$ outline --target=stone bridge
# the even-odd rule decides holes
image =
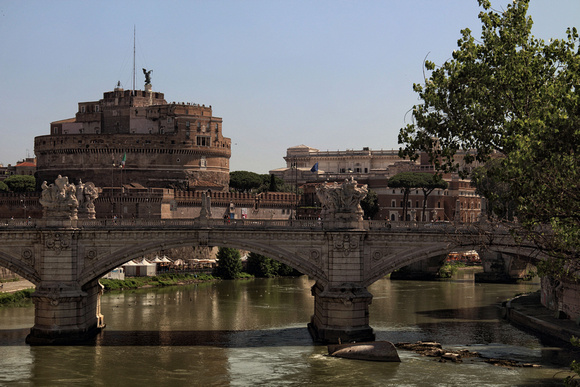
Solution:
[[[329,205],[324,207],[324,221],[229,220],[213,219],[206,215],[211,212],[208,204],[201,218],[186,220],[105,220],[58,215],[47,210],[44,218],[35,222],[15,221],[0,225],[0,264],[35,284],[37,289],[33,295],[35,307],[35,322],[27,339],[29,344],[57,344],[83,341],[99,332],[105,325],[100,310],[101,285],[98,280],[106,273],[130,260],[158,250],[188,246],[215,246],[236,248],[255,252],[287,264],[315,280],[312,291],[315,301],[314,313],[308,327],[315,340],[327,343],[374,340],[373,330],[369,325],[369,307],[373,296],[366,290],[369,285],[393,271],[409,264],[460,249],[477,249],[483,245],[498,252],[531,256],[535,253],[532,247],[515,244],[507,230],[474,225],[463,227],[453,226],[435,227],[414,223],[391,224],[383,221],[363,221],[360,215],[349,217],[347,212]]]

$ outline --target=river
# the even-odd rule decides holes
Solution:
[[[33,323],[33,308],[0,308],[0,385],[12,386],[362,386],[561,386],[567,369],[568,352],[544,345],[535,337],[511,326],[502,319],[496,304],[519,293],[537,290],[539,284],[476,284],[469,277],[446,281],[392,281],[384,278],[368,288],[374,296],[370,309],[370,322],[379,341],[412,342],[420,340],[436,340],[449,349],[467,348],[487,356],[512,359],[539,364],[540,368],[506,368],[494,366],[477,359],[467,359],[462,363],[442,363],[410,351],[400,350],[401,363],[366,362],[328,357],[326,346],[313,344],[306,327],[313,312],[312,281],[304,276],[299,278],[226,281],[167,288],[108,293],[102,296],[102,309],[107,326],[92,345],[83,346],[33,347],[24,344],[25,337]]]

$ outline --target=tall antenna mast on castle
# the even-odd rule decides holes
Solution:
[[[136,80],[135,67],[135,24],[134,27],[134,37],[133,56],[133,81],[132,90],[132,94],[135,95],[135,84]]]

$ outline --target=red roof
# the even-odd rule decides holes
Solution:
[[[36,167],[36,163],[32,162],[24,162],[17,164],[16,167]]]

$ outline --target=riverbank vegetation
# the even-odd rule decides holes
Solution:
[[[231,248],[220,248],[217,255],[217,265],[211,273],[182,273],[184,274],[171,273],[161,274],[156,276],[128,277],[123,280],[101,278],[100,281],[106,291],[136,289],[140,288],[170,286],[200,282],[220,280],[243,279],[258,277],[263,277],[267,278],[283,276],[298,276],[302,274],[286,265],[270,258],[254,253],[249,254],[245,271],[244,271],[239,250]]]
[[[466,267],[465,263],[453,261],[454,262],[445,262],[443,266],[439,269],[438,273],[438,277],[441,278],[451,278],[455,275],[456,275],[460,267],[461,268]]]
[[[0,293],[0,307],[21,307],[30,306],[32,303],[31,296],[35,289],[31,288],[9,293]]]
[[[134,289],[148,287],[155,287],[170,286],[191,283],[216,280],[217,278],[210,274],[203,273],[195,274],[186,273],[182,274],[175,274],[161,274],[157,276],[146,277],[129,277],[123,280],[111,279],[100,279],[100,283],[102,284],[106,291],[115,290],[121,290]]]
[[[248,256],[246,269],[247,273],[253,276],[267,278],[285,276],[298,276],[302,274],[289,266],[275,260],[256,253],[250,253]]]

